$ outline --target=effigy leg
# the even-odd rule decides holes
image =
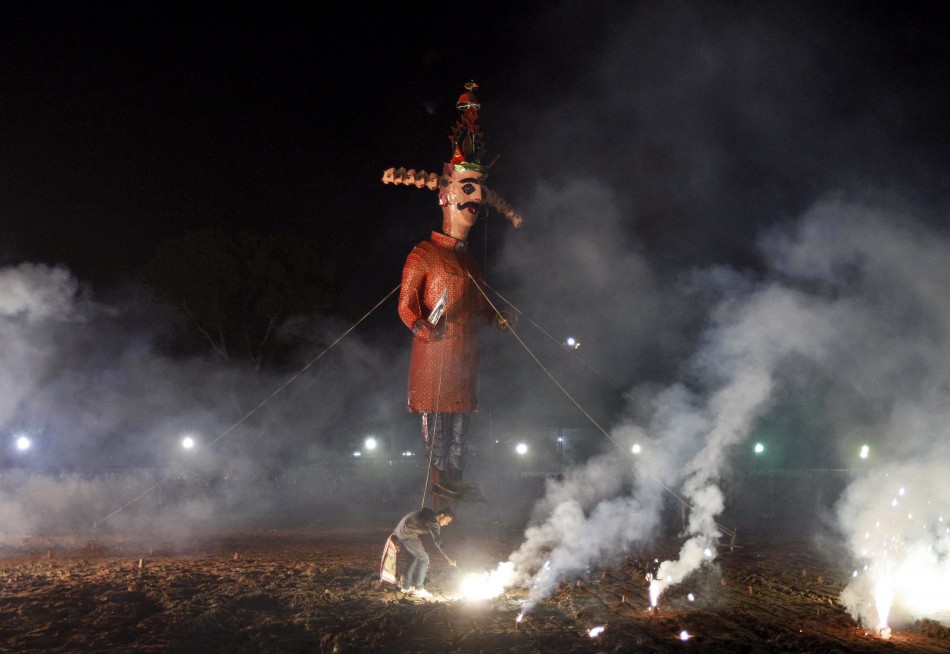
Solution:
[[[458,502],[484,502],[485,499],[476,485],[463,482],[463,473],[466,460],[471,422],[471,413],[422,413],[423,435],[430,464],[430,475],[433,481],[433,509],[448,508],[455,510]]]

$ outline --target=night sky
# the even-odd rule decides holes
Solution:
[[[531,2],[493,19],[490,11],[434,11],[409,4],[382,11],[364,3],[303,4],[264,9],[217,9],[144,3],[60,9],[3,9],[2,168],[2,260],[61,263],[92,282],[108,282],[135,269],[161,241],[207,226],[293,231],[320,240],[325,255],[338,264],[344,284],[364,277],[360,269],[387,265],[380,290],[398,276],[404,249],[439,223],[437,209],[415,219],[406,213],[417,199],[410,192],[385,189],[379,181],[383,170],[395,164],[437,170],[449,153],[447,136],[456,117],[454,101],[470,77],[484,84],[490,98],[506,92],[518,102],[518,62],[537,58],[525,41],[539,38]],[[392,248],[392,260],[369,262],[367,254],[382,255]]]
[[[625,211],[630,244],[674,265],[733,263],[755,265],[750,246],[758,228],[796,214],[831,188],[909,192],[926,207],[938,211],[947,200],[948,124],[945,102],[948,74],[945,12],[877,3],[856,3],[830,10],[825,3],[518,3],[479,3],[457,10],[402,3],[375,10],[367,3],[217,9],[161,3],[100,3],[67,9],[51,6],[3,7],[0,91],[0,256],[4,262],[35,261],[64,264],[85,280],[101,284],[133,272],[161,241],[208,225],[292,231],[320,240],[325,255],[338,265],[342,287],[368,284],[380,292],[397,279],[404,249],[437,224],[437,211],[409,190],[381,186],[380,171],[394,164],[436,170],[447,154],[454,99],[469,78],[481,84],[482,122],[496,166],[491,183],[517,206],[536,185],[586,176],[604,181]]]

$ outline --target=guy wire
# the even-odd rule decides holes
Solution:
[[[562,392],[601,433],[619,449],[629,456],[629,454],[575,399],[542,363],[510,325],[509,330],[531,357]],[[652,479],[685,507],[692,508],[688,501],[681,497],[673,490],[656,477],[645,471],[646,476]],[[469,276],[494,311],[499,314],[498,309],[481,286],[469,272]],[[734,538],[735,532],[716,522],[717,527]],[[506,303],[521,315],[526,315],[505,298],[498,294]],[[554,339],[529,318],[529,322],[551,338]]]
[[[396,287],[345,331],[321,352],[266,398],[236,422],[229,427],[212,441],[211,446],[216,444],[259,410],[303,374],[381,306],[399,289],[400,285]],[[93,523],[94,528],[114,516],[141,499],[170,478],[170,475],[166,475],[137,496],[99,520]]]
[[[489,284],[483,280],[484,286],[491,290],[509,306],[528,321],[533,326],[553,342],[563,347],[562,343],[534,321]],[[574,357],[594,373],[602,378],[612,386],[626,396],[626,392],[621,388],[619,384],[612,379],[595,368],[587,360],[580,356],[575,354]]]

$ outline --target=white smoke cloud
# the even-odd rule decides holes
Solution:
[[[879,466],[852,482],[838,506],[840,521],[857,564],[853,579],[842,594],[842,601],[854,617],[870,628],[910,622],[914,618],[950,619],[950,513],[950,486],[946,479],[945,458],[939,463],[926,459],[913,459]]]
[[[655,486],[645,487],[633,477],[633,467],[623,457],[610,456],[593,459],[583,466],[567,472],[563,480],[548,482],[546,497],[540,502],[520,548],[509,557],[508,563],[513,565],[513,580],[531,584],[531,595],[522,610],[528,612],[566,577],[583,576],[592,563],[615,559],[652,534],[657,521],[659,495]],[[532,580],[530,572],[537,572]]]
[[[828,396],[823,406],[799,406],[798,411],[827,411],[834,440],[825,444],[829,459],[841,459],[840,444],[860,436],[872,436],[872,469],[848,488],[839,514],[856,558],[869,560],[869,570],[889,569],[888,579],[901,578],[909,583],[891,582],[895,602],[916,617],[947,609],[946,597],[934,594],[950,568],[946,538],[950,509],[946,472],[949,377],[947,338],[950,332],[950,290],[942,280],[939,263],[950,260],[950,237],[900,214],[833,198],[818,204],[797,222],[762,238],[762,251],[769,268],[757,283],[724,284],[721,269],[696,278],[722,294],[696,350],[683,367],[683,381],[653,394],[647,422],[627,425],[613,431],[649,435],[648,457],[637,468],[617,457],[614,471],[599,470],[600,461],[551,488],[521,548],[511,558],[520,572],[536,573],[530,606],[566,578],[646,537],[656,524],[659,502],[643,499],[647,478],[672,486],[691,507],[679,557],[661,564],[651,591],[655,598],[669,585],[683,582],[702,565],[713,560],[723,531],[717,521],[729,499],[721,488],[737,445],[749,439],[759,425],[790,409],[787,396],[778,405],[779,390],[792,383],[821,384]],[[582,491],[584,478],[605,474],[638,479],[633,492],[598,496]],[[876,532],[868,526],[895,496],[898,482],[906,489],[906,515]],[[857,584],[845,594],[856,615],[872,601]],[[868,529],[881,542],[901,542],[900,552],[869,550],[864,536]],[[922,585],[921,560],[934,569],[930,584]],[[858,397],[858,401],[837,402],[837,396]]]
[[[29,321],[38,321],[50,318],[64,318],[69,316],[78,290],[78,284],[69,271],[61,267],[51,267],[40,264],[25,263],[18,266],[0,270],[0,316],[7,318],[20,316]]]
[[[209,358],[168,356],[156,345],[175,312],[138,288],[111,304],[91,297],[67,268],[25,264],[0,270],[0,534],[88,530],[108,516],[106,528],[171,525],[204,529],[270,515],[333,510],[326,498],[359,509],[359,485],[344,486],[349,492],[332,491],[345,467],[339,459],[348,439],[363,436],[357,429],[377,429],[397,447],[398,419],[403,417],[404,351],[372,348],[356,333],[273,398],[272,394],[290,379],[295,370],[255,373],[239,366],[221,366]],[[349,326],[334,320],[310,320],[300,367]],[[12,441],[21,434],[29,436],[33,446],[20,452]],[[184,451],[179,443],[186,432],[198,442],[193,451]],[[379,479],[363,485],[374,489]]]
[[[537,323],[560,343],[570,335],[582,343],[576,355],[585,361],[593,361],[596,374],[580,365],[555,371],[571,377],[565,383],[592,414],[604,416],[617,410],[609,403],[635,379],[662,374],[671,360],[683,356],[688,345],[686,337],[700,313],[685,284],[659,275],[644,253],[630,247],[626,219],[611,188],[596,180],[574,179],[562,185],[538,184],[523,211],[532,218],[520,231],[508,233],[500,261],[489,277],[489,283],[501,276],[505,295],[524,315],[519,331],[543,362],[554,365],[565,360],[561,350],[546,349],[551,344],[540,337],[529,321]],[[495,374],[512,380],[504,385],[505,399],[518,399],[519,410],[528,414],[536,403],[531,395],[537,387],[537,366],[522,357]],[[544,403],[544,410],[566,405],[561,400]],[[492,350],[485,351],[491,368]],[[486,404],[492,397],[484,392]]]
[[[0,425],[5,424],[12,416],[18,405],[34,391],[39,376],[49,363],[52,345],[46,337],[42,325],[46,323],[60,324],[71,319],[79,285],[70,273],[62,268],[27,263],[0,270],[0,359],[2,366],[0,377]]]

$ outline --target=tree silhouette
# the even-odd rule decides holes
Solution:
[[[160,245],[145,270],[145,278],[159,293],[181,307],[193,329],[221,361],[231,361],[240,356],[246,356],[258,371],[266,361],[275,359],[286,345],[276,338],[280,326],[290,317],[314,313],[327,305],[331,273],[321,264],[313,244],[295,234],[283,233],[265,235],[249,231],[233,232],[212,228],[198,231]]]

